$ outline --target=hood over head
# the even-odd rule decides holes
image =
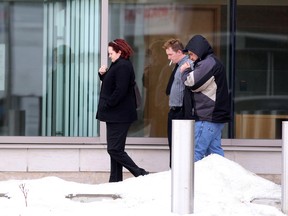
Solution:
[[[194,35],[187,44],[183,52],[187,52],[190,51],[197,55],[200,58],[198,59],[202,59],[205,58],[208,54],[212,54],[213,52],[213,50],[206,38],[205,38],[201,35]]]

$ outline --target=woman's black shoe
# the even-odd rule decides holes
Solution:
[[[141,169],[141,174],[142,176],[150,174],[149,173],[149,172],[143,169]]]

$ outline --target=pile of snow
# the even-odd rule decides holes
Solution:
[[[49,177],[33,180],[12,180],[0,182],[0,194],[4,194],[8,197],[0,197],[0,216],[7,216],[94,216],[98,215],[103,216],[145,216],[149,215],[162,216],[177,216],[171,212],[171,171],[166,171],[136,178],[129,178],[122,182],[94,185],[84,184],[66,181],[55,177]],[[285,216],[278,207],[272,205],[256,204],[250,201],[259,198],[281,200],[281,187],[246,170],[236,163],[217,155],[211,155],[195,163],[195,169],[194,214],[188,214],[191,216]],[[81,202],[66,198],[66,196],[73,194],[99,194],[114,195],[121,198],[114,199],[110,198],[106,198]],[[24,195],[25,191],[27,195],[27,206],[26,208]],[[19,185],[25,186],[21,191]]]

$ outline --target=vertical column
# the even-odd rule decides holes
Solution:
[[[194,203],[194,120],[173,120],[172,123],[172,173],[171,178],[172,188],[171,192],[172,194],[172,212],[179,214],[189,214],[193,213]]]
[[[284,214],[288,214],[288,190],[287,186],[288,180],[288,141],[288,121],[284,121],[283,123],[282,121],[282,184],[282,211]]]
[[[107,65],[108,61],[108,55],[104,53],[107,53],[109,33],[108,27],[109,21],[109,1],[107,0],[102,0],[101,3],[101,45],[100,50],[101,54],[100,65],[104,65],[103,64]],[[105,124],[104,122],[100,122],[100,141],[103,142],[107,142],[106,139],[106,129]]]

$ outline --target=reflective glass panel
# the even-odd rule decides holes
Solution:
[[[69,0],[29,1],[4,1],[0,1],[0,135],[9,136],[97,136],[99,132],[99,124],[95,117],[97,107],[99,84],[97,74],[100,57],[99,53],[100,33],[100,0],[77,0],[73,1]]]
[[[235,138],[277,139],[281,139],[282,127],[282,121],[288,121],[288,90],[286,82],[288,79],[288,63],[287,59],[288,53],[288,28],[287,24],[288,18],[288,8],[287,1],[278,1],[276,2],[271,0],[263,2],[259,1],[238,1],[237,12],[236,66],[235,95]]]
[[[142,108],[138,110],[139,120],[132,126],[129,134],[130,136],[159,137],[167,137],[167,115],[169,110],[168,103],[168,96],[164,93],[174,65],[170,66],[165,51],[162,47],[166,40],[172,38],[179,38],[185,45],[194,34],[203,34],[209,41],[213,47],[216,54],[225,64],[229,63],[227,52],[227,18],[227,5],[226,1],[179,1],[162,1],[158,3],[154,1],[137,2],[129,3],[129,1],[110,1],[109,10],[109,33],[110,40],[117,38],[124,38],[131,44],[135,52],[133,62],[137,78],[137,82],[140,87],[143,98]],[[227,138],[227,131],[225,135]]]

